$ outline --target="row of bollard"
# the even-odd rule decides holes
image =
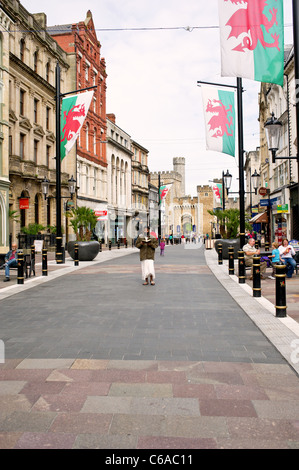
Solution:
[[[276,317],[286,317],[286,268],[285,264],[275,264],[275,285]],[[253,267],[252,271],[253,283],[253,297],[261,297],[261,285],[260,262],[260,255],[253,255]],[[244,284],[246,279],[245,270],[246,267],[245,262],[245,256],[244,251],[240,250],[238,253],[238,276],[240,284]],[[228,247],[228,265],[229,275],[234,275],[234,247]],[[222,266],[223,262],[222,244],[218,244],[217,248],[218,254],[218,264]]]
[[[17,284],[24,284],[24,256],[23,252],[19,252],[17,260],[18,262],[18,267]],[[48,274],[47,251],[44,247],[42,250],[42,276],[47,276]],[[77,266],[79,265],[79,247],[78,243],[75,243],[74,248],[74,265]],[[31,247],[31,260],[35,262],[35,247],[33,244]],[[109,240],[109,249],[110,251],[113,243]],[[100,243],[100,252],[102,252],[102,243]],[[125,247],[128,248],[127,240],[125,243]],[[118,241],[118,249],[120,248],[120,244]],[[133,240],[132,243],[133,246]]]

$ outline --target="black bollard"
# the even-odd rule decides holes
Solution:
[[[238,250],[238,267],[239,281],[240,285],[241,283],[245,283],[246,276],[245,275],[245,256],[244,251],[240,250],[239,252]]]
[[[129,247],[128,246],[127,239],[125,242],[125,248]]]
[[[234,247],[230,246],[231,247],[228,247],[229,267],[229,275],[234,275]]]
[[[47,249],[43,248],[45,249],[42,249],[42,276],[46,276],[48,275],[47,258]]]
[[[18,270],[17,283],[18,284],[24,284],[24,256],[23,252],[19,252],[17,255]]]
[[[255,244],[255,248],[258,249],[259,247],[258,241],[256,239]]]
[[[286,311],[287,308],[286,303],[286,265],[284,264],[276,264],[275,268],[276,272],[275,271],[276,287],[276,317],[285,317],[287,316]]]
[[[260,256],[258,255],[254,255],[253,258],[253,297],[261,297],[261,287],[260,268]]]
[[[102,252],[102,242],[100,242],[100,245],[99,252]]]
[[[109,250],[111,250],[112,243],[110,239],[109,242]]]
[[[74,246],[74,266],[78,266],[79,264],[79,247],[78,243],[75,243]]]
[[[118,239],[117,246],[119,250],[120,248],[120,241]]]
[[[268,251],[269,251],[269,242],[265,242],[265,250]]]
[[[218,264],[221,265],[223,264],[222,246],[221,242],[220,244],[219,242],[217,249],[218,247]]]

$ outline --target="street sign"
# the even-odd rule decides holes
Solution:
[[[259,193],[261,196],[265,196],[267,193],[268,192],[266,187],[263,187],[259,188]]]
[[[280,204],[282,205],[277,205],[277,212],[279,213],[283,213],[288,212],[288,204]]]

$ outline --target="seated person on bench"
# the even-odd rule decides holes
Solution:
[[[0,268],[5,268],[5,278],[3,282],[7,282],[10,281],[10,268],[12,267],[16,267],[18,266],[17,259],[17,254],[18,252],[16,243],[12,243],[12,249],[6,254],[5,259],[5,264]]]
[[[253,257],[254,255],[258,255],[260,254],[260,250],[255,249],[255,240],[254,238],[250,238],[247,244],[243,246],[243,249],[245,257],[245,265],[251,267],[251,274],[250,279],[252,279],[253,275],[253,267],[252,269],[253,263]],[[267,266],[267,262],[263,260],[260,264],[261,279],[265,279],[265,273]]]

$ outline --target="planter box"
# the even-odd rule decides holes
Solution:
[[[219,244],[222,244],[222,255],[223,259],[228,259],[228,248],[231,246],[235,247],[234,248],[234,259],[238,259],[238,252],[240,249],[240,239],[239,238],[235,239],[224,239],[216,240],[214,246],[216,251],[218,252],[218,248],[217,248]]]
[[[69,241],[67,245],[67,250],[72,259],[76,258],[75,257],[75,243],[78,243],[79,251],[79,261],[91,261],[96,257],[99,252],[100,248],[100,243],[97,241]]]

